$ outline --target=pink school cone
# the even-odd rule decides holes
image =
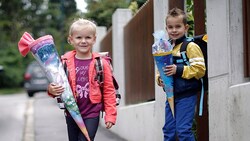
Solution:
[[[26,56],[30,51],[34,57],[39,63],[43,69],[44,69],[49,80],[57,82],[57,81],[54,79],[59,77],[62,78],[63,86],[65,87],[65,91],[62,95],[63,99],[62,99],[65,103],[67,109],[73,118],[84,135],[88,141],[91,141],[89,135],[78,108],[71,89],[70,85],[69,85],[67,77],[62,66],[62,64],[59,57],[54,45],[53,38],[52,36],[48,35],[41,37],[36,40],[34,40],[30,34],[26,32],[25,32],[18,43],[18,49],[22,56]],[[37,52],[43,53],[46,55],[50,55],[49,59],[45,60],[45,61],[39,56]],[[57,70],[57,73],[51,72],[48,66],[51,67],[52,65],[53,70]],[[59,64],[54,63],[59,61]]]

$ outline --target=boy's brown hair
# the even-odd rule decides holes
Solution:
[[[183,22],[185,26],[187,23],[187,16],[185,12],[184,11],[180,9],[175,7],[176,8],[171,9],[168,13],[165,20],[167,24],[167,19],[170,17],[175,17],[182,16],[183,18]]]

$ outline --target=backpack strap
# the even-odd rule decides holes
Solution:
[[[66,61],[64,59],[63,63],[63,67],[66,75],[68,78],[69,72],[69,70],[68,72]]]
[[[103,65],[101,57],[97,57],[95,58],[96,62],[95,61],[96,72],[97,72],[95,80],[97,80],[100,85],[101,89],[101,93],[103,88],[104,74],[103,69]]]
[[[103,106],[101,111],[102,113],[101,117],[103,117],[104,107],[103,91],[104,79],[103,65],[101,57],[96,57],[95,59],[95,63],[96,73],[95,80],[99,83],[100,87],[101,94],[102,96],[102,101],[101,99],[102,103],[102,107]]]
[[[186,65],[190,66],[190,64],[188,58],[186,54],[186,51],[188,44],[192,41],[184,40],[181,46],[180,51],[181,57],[183,61]]]
[[[199,112],[199,116],[202,116],[203,108],[204,94],[204,85],[203,78],[199,79],[201,80],[202,86],[200,99]]]
[[[180,50],[181,58],[183,59],[179,59],[179,60],[183,60],[183,63],[184,61],[186,65],[190,66],[190,62],[188,60],[188,56],[187,58],[186,51],[187,47],[190,42],[193,42],[194,39],[190,38],[186,39],[188,40],[184,40],[181,46]],[[203,109],[204,89],[204,85],[203,78],[200,79],[202,84],[201,93],[200,99],[199,110],[199,116],[202,116]],[[178,61],[177,59],[177,64],[178,62]],[[182,61],[179,61],[180,62]]]

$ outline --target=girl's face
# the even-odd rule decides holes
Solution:
[[[168,33],[170,39],[174,40],[175,42],[175,40],[180,38],[185,35],[185,34],[188,30],[188,26],[186,23],[186,26],[183,22],[183,18],[181,15],[176,17],[171,17],[171,16],[167,18],[166,25],[166,29]]]
[[[68,39],[70,44],[75,48],[77,57],[83,58],[90,57],[91,57],[91,51],[93,46],[96,41],[96,37],[95,34],[92,29],[88,26],[78,26],[73,29],[75,29],[69,37]]]

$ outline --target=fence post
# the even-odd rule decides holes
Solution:
[[[157,140],[163,140],[163,135],[162,128],[165,122],[165,105],[166,97],[165,93],[161,87],[159,87],[155,82],[155,94],[156,108],[154,109],[158,109],[154,112],[156,112],[156,129],[155,136],[157,136]],[[169,0],[154,0],[154,21],[154,31],[161,30],[165,30],[165,19],[169,8],[168,7]],[[157,70],[156,64],[155,67],[155,74]],[[153,39],[153,36],[152,37]]]

